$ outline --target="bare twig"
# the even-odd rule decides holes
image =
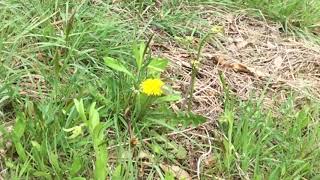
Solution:
[[[208,152],[205,152],[207,153],[201,155],[198,160],[197,165],[197,176],[199,180],[200,180],[200,175],[201,171],[200,167],[201,169],[201,161],[209,155],[211,154],[212,148],[212,144],[210,139],[210,135],[209,135],[208,131],[204,125],[204,128],[206,132],[208,138],[209,148]]]

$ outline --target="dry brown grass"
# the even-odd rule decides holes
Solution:
[[[218,8],[197,6],[199,7],[187,7],[190,9],[200,8],[200,16],[207,21],[208,25],[204,27],[200,27],[209,33],[211,27],[215,25],[221,25],[225,28],[225,33],[209,40],[202,53],[201,67],[197,77],[194,96],[194,111],[204,115],[213,120],[222,109],[222,90],[218,74],[218,70],[223,71],[227,81],[235,94],[245,100],[253,94],[258,98],[266,87],[265,104],[271,106],[272,99],[277,98],[279,103],[287,98],[287,95],[293,91],[297,93],[297,98],[304,97],[320,99],[320,46],[307,41],[283,34],[278,24],[256,19],[247,15],[245,11],[233,12],[228,11]],[[174,41],[168,41],[164,42],[155,42],[152,49],[154,54],[167,58],[171,61],[171,67],[166,76],[172,79],[175,88],[183,92],[187,91],[189,86],[191,69],[189,63],[195,56],[193,51]],[[156,34],[158,39],[171,39],[166,33],[154,29],[150,30]],[[197,48],[199,37],[193,37],[192,47]]]

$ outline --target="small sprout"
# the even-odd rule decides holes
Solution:
[[[199,60],[192,60],[191,62],[192,66],[196,67],[194,68],[199,68],[200,62]]]
[[[191,43],[193,42],[194,38],[193,36],[185,36],[185,39],[186,43],[192,44]]]
[[[81,134],[83,134],[83,132],[82,127],[86,125],[83,123],[77,126],[75,126],[71,128],[66,129],[64,128],[62,129],[66,132],[72,132],[72,135],[67,138],[69,139],[73,139],[77,137]]]
[[[176,36],[174,37],[175,41],[176,41],[185,46],[189,46],[189,45],[193,44],[194,38],[193,36],[188,36],[180,37]]]
[[[133,86],[133,87],[130,88],[133,93],[135,94],[139,94],[141,92]]]
[[[225,27],[216,25],[211,28],[211,33],[216,34],[223,33],[224,32],[224,28]]]

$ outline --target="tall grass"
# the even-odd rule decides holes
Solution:
[[[319,178],[320,167],[318,163],[320,156],[319,144],[320,132],[319,102],[306,104],[299,108],[292,98],[288,98],[288,101],[282,105],[276,113],[274,110],[265,109],[262,104],[251,100],[245,102],[230,100],[228,105],[219,121],[220,129],[224,135],[222,139],[221,146],[217,146],[219,156],[216,156],[217,166],[213,167],[213,171],[218,174],[223,172],[224,176],[229,178],[256,179],[315,179]]]

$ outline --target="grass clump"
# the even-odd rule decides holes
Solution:
[[[319,167],[317,162],[320,157],[319,144],[317,143],[319,139],[319,123],[317,118],[319,114],[318,110],[315,108],[318,104],[303,107],[299,110],[295,110],[290,108],[284,110],[286,114],[282,114],[279,116],[274,116],[272,112],[263,112],[261,109],[262,107],[252,102],[240,104],[239,114],[232,111],[227,110],[221,119],[221,125],[226,135],[223,147],[225,150],[222,157],[222,166],[231,174],[236,173],[241,177],[251,177],[255,179],[286,179],[303,178],[310,179],[319,176]]]
[[[234,2],[240,3],[246,6],[251,8],[255,8],[261,10],[262,12],[273,20],[281,22],[285,29],[289,30],[293,29],[297,27],[301,29],[308,30],[312,30],[320,26],[320,2],[316,0],[271,0],[273,1],[265,0],[234,0]]]
[[[218,155],[214,155],[216,164],[209,172],[228,178],[255,179],[315,179],[319,178],[320,167],[317,161],[320,159],[319,140],[320,136],[319,132],[320,128],[319,115],[320,115],[319,106],[319,102],[313,102],[307,103],[301,106],[294,101],[292,96],[276,111],[265,108],[262,103],[253,100],[245,101],[238,101],[227,92],[225,98],[225,109],[219,120],[219,127],[221,134],[220,146],[215,146],[217,150]]]

